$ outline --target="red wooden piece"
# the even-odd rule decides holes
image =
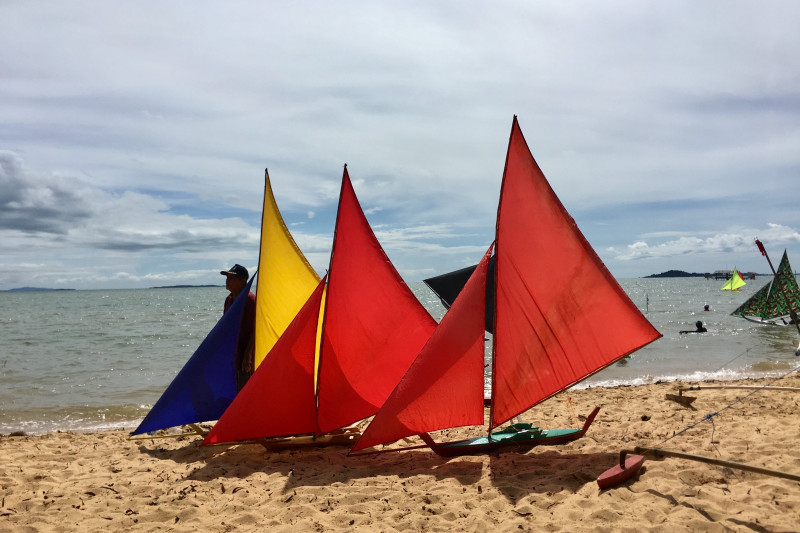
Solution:
[[[597,482],[601,490],[618,484],[627,480],[637,473],[643,464],[644,459],[644,455],[631,455],[626,458],[623,468],[619,463],[612,468],[604,472],[597,478]]]

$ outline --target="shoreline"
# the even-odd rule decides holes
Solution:
[[[620,450],[638,446],[661,447],[800,474],[800,393],[792,391],[713,389],[683,393],[697,398],[691,409],[664,398],[686,384],[673,382],[634,386],[598,387],[562,392],[521,416],[545,428],[574,427],[597,404],[601,412],[584,438],[561,446],[540,446],[528,452],[443,459],[426,449],[349,458],[346,448],[334,447],[269,452],[255,444],[199,447],[200,438],[128,440],[128,429],[93,432],[53,432],[38,436],[0,437],[0,530],[75,531],[139,530],[192,531],[359,529],[365,531],[488,531],[608,531],[675,530],[796,531],[800,509],[800,483],[778,478],[679,459],[648,460],[637,478],[601,492],[594,479],[617,462]],[[450,439],[476,436],[480,428],[456,428],[434,438]],[[765,385],[768,380],[706,381],[700,385]],[[793,372],[775,385],[800,388],[800,376]]]
[[[647,386],[660,384],[685,385],[703,383],[769,382],[800,369],[800,358],[794,360],[780,361],[763,364],[761,369],[753,369],[752,373],[742,375],[739,371],[723,369],[712,372],[696,371],[690,375],[674,376],[645,376],[637,378],[612,378],[602,379],[590,378],[559,394],[568,394],[573,391]],[[56,422],[49,420],[30,420],[0,423],[0,437],[13,435],[20,436],[37,436],[61,432],[86,433],[99,433],[113,431],[132,431],[136,428],[152,407],[145,408],[138,404],[106,407],[97,407],[95,414],[99,420],[95,422],[85,422],[92,417],[92,411],[85,406],[76,406],[75,410],[83,424],[71,427],[55,427]],[[53,416],[69,416],[69,411],[65,407],[53,408]],[[132,408],[137,408],[142,413],[136,418],[131,420],[130,415]],[[113,420],[115,410],[125,414],[121,420]],[[617,366],[624,368],[625,363],[616,362]]]

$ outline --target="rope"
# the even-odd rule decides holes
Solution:
[[[743,352],[742,352],[729,361],[725,363],[720,367],[713,372],[718,372],[743,355],[747,354],[750,350],[752,348],[748,348]]]
[[[791,370],[767,383],[760,388],[756,389],[719,410],[715,412],[707,414],[700,420],[667,438],[659,443],[659,447],[670,440],[695,427],[705,421],[710,421],[712,424],[712,444],[714,444],[713,437],[715,428],[713,418],[738,403],[743,401],[764,388],[782,379],[791,374],[800,370],[800,366],[799,366]]]
[[[573,424],[578,425],[577,418],[572,401],[570,396],[567,396],[567,398],[566,402],[568,406],[571,413],[572,417]]]

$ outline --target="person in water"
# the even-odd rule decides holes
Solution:
[[[696,325],[696,330],[684,330],[679,332],[680,334],[695,333],[702,333],[707,332],[707,329],[703,326],[703,322],[698,320],[695,325]]]
[[[255,370],[254,352],[255,314],[255,295],[249,291],[243,312],[237,341],[235,357],[235,370],[237,390],[241,390]],[[219,272],[226,277],[226,288],[230,293],[225,299],[223,315],[228,310],[235,300],[244,289],[249,278],[248,270],[240,264],[236,264],[228,270]]]

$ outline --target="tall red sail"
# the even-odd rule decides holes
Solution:
[[[352,449],[354,451],[417,434],[452,427],[483,424],[483,388],[485,300],[490,248],[408,371]]]
[[[318,420],[321,431],[327,432],[374,414],[382,405],[434,330],[436,323],[402,280],[376,239],[362,211],[345,168],[343,176],[331,261],[321,344],[318,389]]]
[[[202,444],[319,432],[316,416],[316,402],[314,392],[314,365],[317,325],[325,283],[324,277],[304,305],[267,355],[253,375],[206,437]]]
[[[530,152],[514,116],[503,179],[496,230],[496,302],[494,348],[492,427],[496,426],[661,336],[638,310],[603,264],[554,193]]]

